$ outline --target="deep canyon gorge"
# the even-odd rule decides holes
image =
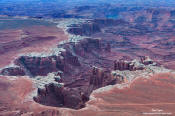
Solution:
[[[174,9],[164,7],[157,9],[144,7],[139,9],[132,7],[107,9],[112,12],[117,12],[120,18],[116,19],[110,18],[104,18],[103,13],[97,18],[86,18],[85,12],[88,16],[95,17],[90,12],[95,14],[94,7],[85,7],[77,7],[72,11],[74,15],[69,18],[51,18],[47,16],[37,17],[17,17],[2,16],[0,20],[9,23],[6,28],[0,30],[0,116],[87,116],[91,115],[96,116],[140,116],[147,112],[152,112],[152,109],[161,109],[164,113],[174,114],[175,101],[174,97],[175,93],[175,32],[175,13]],[[11,27],[10,23],[15,24],[21,22],[25,24],[20,27]],[[59,14],[60,17],[68,16],[68,14]],[[29,23],[30,26],[25,26]],[[86,9],[84,12],[82,9]],[[12,20],[14,22],[8,22]]]

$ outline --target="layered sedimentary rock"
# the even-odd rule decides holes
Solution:
[[[69,88],[61,87],[51,83],[52,84],[47,85],[46,84],[44,89],[38,89],[38,96],[33,98],[35,99],[34,100],[39,103],[46,105],[60,107],[66,107],[70,108],[77,109],[84,107],[84,102],[86,102],[88,98],[84,98],[86,97],[84,95],[80,93],[81,92],[75,89],[71,88]]]
[[[81,67],[81,62],[79,61],[79,57],[84,58],[93,58],[98,56],[98,53],[103,52],[109,52],[111,51],[111,47],[110,44],[103,44],[100,39],[85,38],[85,39],[77,43],[70,43],[60,46],[64,48],[64,51],[59,52],[54,54],[50,54],[45,56],[41,56],[36,54],[32,55],[21,56],[15,60],[15,64],[21,69],[23,70],[24,74],[22,73],[17,74],[20,75],[28,75],[32,77],[40,75],[42,76],[46,76],[48,73],[53,72],[61,71],[67,73],[69,73],[76,68],[73,67]],[[8,74],[7,73],[3,73],[4,71],[8,72],[9,75],[16,75],[16,73],[12,70],[8,70],[10,69],[17,68],[15,67],[11,67],[7,68],[2,70],[5,70],[1,73],[4,75]],[[94,55],[96,54],[97,56]]]
[[[144,66],[152,63],[149,58],[143,57],[141,62],[133,61],[129,61],[119,60],[115,61],[109,58],[111,57],[109,56],[116,57],[121,54],[115,54],[115,47],[124,47],[124,50],[130,47],[135,47],[136,44],[132,44],[131,41],[126,38],[122,41],[111,41],[111,38],[104,40],[104,38],[87,37],[77,42],[69,42],[59,45],[58,48],[65,49],[61,52],[55,51],[53,53],[44,55],[44,56],[36,54],[30,55],[24,55],[20,57],[15,60],[15,64],[23,70],[24,74],[34,78],[33,79],[36,83],[36,85],[40,85],[39,83],[42,83],[42,85],[37,87],[39,88],[36,97],[35,95],[34,100],[39,103],[47,106],[66,107],[75,109],[79,109],[85,107],[85,104],[88,100],[91,93],[95,90],[104,86],[111,85],[128,82],[129,78],[116,71],[132,71],[129,73],[140,70],[144,70]],[[118,20],[95,20],[99,27],[104,28],[112,26],[119,26],[128,25],[126,22]],[[53,79],[55,78],[45,78],[48,74],[55,72],[60,72],[61,78]],[[102,32],[97,29],[96,31],[96,27],[86,27],[85,25],[84,29],[89,31],[89,29],[92,31],[90,35],[96,34],[96,32]],[[12,70],[8,70],[6,69],[8,73],[1,73],[5,75],[7,74],[12,76],[17,74]],[[85,30],[79,33],[74,33],[74,30],[72,34],[83,35],[83,34],[88,35]],[[132,48],[129,50],[136,50],[140,49],[139,47],[137,48]],[[111,73],[115,69],[115,74]],[[42,76],[38,79],[37,76]],[[10,67],[12,69],[16,67]],[[47,82],[40,82],[45,81]]]
[[[15,64],[19,66],[18,68],[14,67],[7,68],[2,70],[2,74],[6,75],[6,74],[14,76],[17,75],[22,75],[20,76],[27,74],[25,75],[33,76],[42,75],[46,75],[51,72],[55,72],[61,70],[59,71],[68,72],[68,70],[71,70],[71,66],[70,68],[69,65],[74,66],[80,66],[80,64],[77,57],[72,55],[70,52],[62,52],[61,55],[56,56],[56,55],[45,57],[27,56],[22,56],[15,60]],[[18,73],[18,74],[15,73],[19,72]],[[8,73],[5,73],[6,72]]]
[[[104,87],[109,85],[122,84],[130,82],[136,78],[136,77],[143,76],[148,78],[149,77],[156,73],[161,72],[168,72],[170,71],[162,67],[157,67],[153,62],[146,63],[148,64],[143,64],[141,61],[143,61],[143,57],[142,56],[140,61],[139,61],[135,60],[128,62],[130,61],[123,61],[123,60],[119,62],[118,61],[119,67],[114,70],[106,70],[95,67],[91,68],[91,72],[86,74],[87,77],[89,77],[88,80],[80,81],[83,79],[78,79],[70,83],[61,86],[58,80],[57,83],[53,83],[47,84],[42,88],[38,89],[38,95],[33,99],[37,102],[46,105],[50,106],[65,107],[76,109],[79,109],[85,107],[85,104],[89,99],[90,94],[95,90],[99,88]],[[77,83],[80,86],[76,86]],[[132,65],[132,68],[129,66]],[[83,84],[81,86],[80,82],[81,83]],[[62,82],[64,83],[64,79]],[[150,58],[149,62],[150,60],[152,61]]]
[[[107,85],[113,85],[117,83],[117,79],[116,78],[112,78],[112,76],[110,72],[111,71],[105,71],[101,69],[94,67],[93,66],[92,75],[90,77],[90,82],[88,83],[94,87],[94,89],[106,86]]]
[[[51,106],[62,107],[66,107],[75,109],[79,109],[85,106],[85,102],[88,101],[90,95],[92,91],[101,87],[108,85],[112,85],[117,83],[117,79],[112,77],[110,71],[106,71],[102,69],[98,68],[93,68],[89,67],[90,64],[85,65],[84,62],[85,58],[89,64],[91,59],[95,62],[98,61],[99,56],[98,53],[110,52],[111,48],[110,44],[103,44],[100,39],[90,38],[86,38],[77,43],[69,43],[62,45],[60,45],[64,50],[60,52],[55,52],[54,54],[50,54],[43,56],[33,54],[24,56],[21,56],[15,60],[15,66],[16,64],[20,70],[21,68],[24,74],[15,72],[14,70],[17,70],[16,67],[11,67],[3,69],[1,74],[5,75],[14,76],[18,75],[22,76],[26,75],[32,77],[33,80],[37,88],[39,88],[37,94],[38,94],[34,99],[35,101],[44,105]],[[87,71],[87,73],[83,72]]]
[[[86,23],[79,24],[75,24],[71,25],[67,31],[72,34],[83,36],[90,36],[96,33],[101,32],[101,30],[105,27],[111,26],[122,25],[127,25],[128,23],[126,21],[122,20],[106,19],[97,19],[93,20],[88,20],[84,22]]]
[[[54,36],[49,36],[47,37],[27,37],[23,38],[20,40],[13,41],[6,43],[1,43],[1,46],[0,53],[3,54],[6,52],[7,52],[20,49],[28,46],[31,46],[31,44],[40,42],[41,41],[53,40],[57,38]]]
[[[145,56],[141,57],[141,62],[146,65],[153,64],[153,61],[148,57],[150,56]]]
[[[52,48],[56,47],[60,41],[67,40],[67,35],[64,34],[63,30],[54,26],[47,26],[37,25],[29,27],[27,26],[26,28],[24,25],[26,24],[20,24],[23,25],[25,27],[21,28],[14,29],[15,26],[13,24],[13,28],[11,29],[0,30],[0,53],[0,60],[4,62],[1,62],[0,64],[0,68],[3,68],[10,65],[16,59],[23,54],[28,54],[32,52],[35,53],[40,53],[45,52],[43,53],[48,53],[50,52]],[[9,22],[7,18],[7,23],[10,23],[11,21]],[[14,20],[12,19],[14,18],[10,19],[9,20]],[[28,22],[28,20],[25,21]]]
[[[144,68],[143,64],[140,63],[140,62],[133,60],[135,61],[130,61],[118,60],[120,61],[115,61],[114,64],[114,70],[121,70],[119,71],[127,70],[134,71],[139,70],[143,70]]]
[[[161,111],[158,113],[165,113],[171,115],[175,114],[174,109],[175,103],[174,96],[171,94],[175,94],[172,84],[173,83],[175,82],[174,75],[167,73],[156,74],[151,78],[140,78],[136,80],[128,86],[125,84],[116,85],[112,87],[111,86],[102,88],[102,89],[97,90],[92,93],[92,99],[87,103],[88,105],[86,109],[72,112],[73,116],[89,116],[89,114],[96,115],[96,116],[107,115],[114,116],[118,115],[131,116],[136,115],[141,116],[146,114],[148,114],[144,112],[149,112],[150,114],[154,114],[157,110]],[[167,100],[167,96],[169,96],[168,98]],[[166,84],[165,82],[166,79]],[[164,96],[166,97],[161,97]]]
[[[60,56],[38,57],[33,57],[23,56],[16,60],[16,64],[23,67],[27,69],[31,74],[32,75],[36,76],[37,75],[46,75],[50,72],[55,72],[59,70],[64,71],[62,72],[67,72],[69,68],[68,67],[69,64],[75,66],[80,66],[80,64],[77,57],[72,55],[73,54],[66,53],[62,53],[63,60]]]
[[[114,70],[124,71],[125,70],[133,71],[140,70],[144,70],[146,65],[151,65],[156,66],[157,65],[156,62],[155,63],[152,59],[151,60],[149,56],[144,56],[140,57],[140,60],[136,60],[136,59],[131,61],[123,60],[124,59],[119,60],[115,60],[114,63]]]
[[[107,5],[108,11],[113,12],[122,19],[96,19],[92,20],[80,19],[72,20],[71,18],[68,24],[65,20],[69,19],[63,19],[63,25],[69,25],[63,30],[67,30],[68,40],[58,44],[62,40],[67,40],[63,32],[54,28],[39,28],[23,29],[16,32],[10,31],[13,36],[7,34],[1,31],[0,54],[0,59],[6,63],[1,62],[1,74],[14,81],[3,82],[0,78],[0,103],[4,107],[0,107],[0,115],[40,116],[45,115],[53,116],[66,115],[72,116],[101,115],[114,116],[119,115],[132,116],[136,113],[139,116],[144,112],[150,112],[154,107],[163,109],[166,112],[174,112],[174,103],[170,103],[174,100],[174,93],[173,89],[174,75],[169,75],[174,71],[163,68],[166,66],[173,69],[175,63],[174,60],[174,44],[174,10],[169,15],[169,10],[162,10],[155,8],[146,9],[137,7],[125,8],[126,7],[110,9]],[[7,66],[6,59],[14,57],[16,66]],[[29,84],[24,80],[14,80],[19,76],[29,76],[28,80],[33,80]],[[161,74],[155,79],[148,79],[159,73],[163,72],[167,74]],[[33,91],[33,85],[37,91],[28,96],[29,90]],[[44,52],[40,54],[26,54],[29,52]],[[29,97],[34,98],[29,102],[23,97]],[[55,51],[50,51],[51,45],[54,45]],[[155,61],[164,66],[160,67],[153,62]],[[130,61],[141,57],[140,61]],[[136,81],[137,77],[143,79],[143,81]],[[49,106],[65,107],[61,109]],[[60,47],[65,51],[57,51]],[[153,60],[148,57],[142,57],[140,56],[150,56]],[[17,33],[19,36],[12,37]],[[76,110],[85,107],[83,110]],[[57,17],[59,13],[53,15]],[[93,98],[88,102],[89,98]],[[71,109],[63,109],[66,107]],[[80,22],[77,25],[76,21]],[[7,67],[3,68],[4,64]],[[144,92],[145,89],[149,92]],[[112,91],[109,90],[114,87]],[[106,93],[102,93],[106,90]],[[105,15],[106,10],[103,15]]]
[[[94,51],[101,51],[102,49],[101,43],[100,39],[95,39],[87,38],[81,41],[80,42],[80,43],[73,45],[73,49],[77,55],[78,55],[85,57],[89,55],[85,53],[92,53]]]
[[[76,109],[79,109],[85,107],[85,103],[89,100],[89,97],[93,90],[109,85],[113,85],[117,83],[119,81],[118,78],[113,78],[110,72],[111,71],[105,71],[101,69],[93,67],[92,70],[90,74],[86,75],[87,76],[89,77],[88,81],[82,81],[78,82],[79,86],[75,86],[76,81],[62,86],[58,83],[54,83],[46,84],[43,88],[39,88],[37,94],[39,94],[35,97],[34,98],[35,101],[42,104],[50,106],[65,107]],[[82,84],[82,85],[79,84],[83,83]]]
[[[26,75],[26,74],[23,68],[19,67],[12,67],[8,68],[4,68],[0,73],[0,74],[10,76],[10,75],[13,76],[11,75],[16,76],[22,76]]]
[[[133,33],[133,30],[128,32],[132,34],[127,34],[127,33],[124,27],[124,31],[118,27],[126,26],[126,29],[133,25],[130,25],[124,21],[120,20],[94,20],[93,23],[95,22],[98,23],[99,28],[104,28],[103,32],[99,30],[90,23],[90,27],[89,28],[85,22],[84,31],[74,31],[72,30],[72,34],[93,36],[91,37],[87,37],[77,42],[69,42],[61,44],[57,46],[58,50],[60,48],[65,49],[59,53],[57,50],[50,54],[41,55],[36,54],[30,55],[23,55],[16,59],[15,64],[20,68],[17,70],[16,67],[10,67],[2,70],[2,75],[12,75],[10,76],[19,75],[26,75],[32,77],[34,81],[38,88],[37,96],[34,97],[35,102],[48,106],[65,107],[69,108],[78,109],[85,107],[85,104],[88,100],[91,93],[95,90],[102,87],[109,85],[120,84],[128,82],[135,78],[135,74],[142,74],[142,71],[153,71],[146,68],[145,70],[145,66],[154,63],[147,57],[142,57],[141,61],[133,61],[115,60],[121,58],[130,57],[128,54],[130,52],[134,54],[136,58],[140,57],[142,52],[145,54],[155,54],[145,48],[138,46],[135,40],[131,40],[128,36],[133,35],[137,35],[141,32]],[[53,73],[56,72],[61,78],[46,78],[49,73]],[[111,33],[117,36],[116,38],[108,36],[97,35],[101,33],[102,34]],[[106,30],[111,28],[114,27],[114,30],[110,31]],[[91,31],[88,33],[86,33],[86,29]],[[127,72],[131,76],[125,75]],[[118,37],[120,35],[127,37]],[[22,74],[19,70],[22,69]],[[117,32],[113,32],[116,30],[117,28]],[[63,72],[59,74],[58,72]],[[41,76],[39,78],[36,76]],[[115,30],[115,26],[117,27]],[[72,29],[72,27],[68,28]],[[131,58],[133,58],[131,54]]]
[[[68,32],[73,34],[78,35],[85,36],[83,35],[88,36],[89,36],[93,34],[101,31],[101,30],[98,24],[94,23],[90,23],[92,22],[88,23],[88,21],[86,24],[76,25],[72,25],[72,27],[68,29]]]
[[[129,24],[125,21],[121,19],[122,20],[118,19],[117,20],[113,19],[109,19],[105,18],[107,19],[94,19],[93,22],[97,24],[101,27],[115,26],[120,25],[126,25]]]

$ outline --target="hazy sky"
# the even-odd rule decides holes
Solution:
[[[166,5],[164,6],[171,5],[171,6],[175,5],[175,0],[0,0],[0,3],[11,2],[15,3],[20,2],[44,2],[42,3],[47,2],[56,2],[61,4],[65,4],[70,3],[68,4],[81,3],[85,4],[89,5],[87,4],[100,3],[108,3],[123,4],[143,4],[158,5]]]

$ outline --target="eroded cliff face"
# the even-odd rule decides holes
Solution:
[[[103,69],[99,69],[95,67],[93,67],[92,74],[90,77],[89,85],[94,87],[94,89],[100,88],[108,85],[112,85],[116,84],[118,80],[115,78],[113,78],[110,71],[104,71]]]
[[[16,65],[18,65],[25,68],[29,73],[30,71],[30,75],[36,76],[41,75],[43,76],[46,75],[51,72],[55,72],[59,70],[65,72],[65,73],[67,72],[68,73],[71,68],[70,66],[69,68],[69,65],[74,66],[80,66],[80,64],[77,57],[72,55],[71,53],[62,53],[61,56],[56,56],[40,57],[33,57],[23,56],[16,60]]]
[[[95,19],[93,20],[87,20],[85,23],[81,24],[75,24],[71,25],[67,31],[72,34],[83,36],[90,36],[96,33],[97,33],[101,32],[104,27],[116,26],[119,25],[117,26],[122,25],[127,25],[128,23],[126,21],[122,20],[106,19]]]
[[[78,57],[72,56],[70,53],[69,56],[65,57],[67,59],[61,59],[61,58],[57,56],[41,57],[36,57],[22,56],[15,61],[16,65],[21,67],[19,68],[14,68],[12,67],[3,69],[1,73],[5,75],[7,74],[13,76],[17,75],[22,76],[25,74],[32,77],[35,76],[42,75],[42,76],[46,75],[51,72],[55,72],[59,70],[64,72],[68,72],[68,70],[72,70],[67,66],[69,65],[76,66],[80,66],[80,64],[77,58]]]
[[[38,89],[38,96],[33,98],[35,101],[42,104],[52,106],[62,107],[66,107],[74,109],[79,109],[85,107],[85,103],[89,100],[89,97],[92,91],[101,87],[107,86],[108,85],[112,85],[117,83],[117,79],[112,77],[110,71],[105,71],[105,69],[101,69],[89,66],[94,64],[88,64],[86,65],[82,63],[84,63],[84,59],[91,59],[97,60],[96,56],[94,56],[94,52],[99,52],[103,53],[105,50],[105,48],[101,46],[101,43],[99,39],[92,39],[88,38],[81,41],[77,44],[70,44],[65,45],[66,50],[72,51],[77,59],[77,60],[73,59],[69,57],[71,59],[67,59],[67,55],[64,55],[63,58],[68,60],[70,60],[65,62],[66,63],[70,63],[68,67],[64,70],[60,70],[64,73],[62,74],[58,74],[60,75],[62,80],[61,83],[65,83],[60,87],[59,85],[60,81],[58,80],[55,81],[59,83],[58,84],[54,84],[52,83],[44,86],[44,88]],[[71,78],[68,76],[72,76],[73,80],[68,80]],[[73,63],[70,61],[78,61],[78,63],[74,62]],[[66,54],[66,52],[63,53]]]
[[[44,89],[38,89],[38,96],[36,97],[34,97],[34,101],[35,101],[44,105],[50,106],[61,107],[65,107],[74,109],[78,109],[84,107],[84,103],[89,99],[86,96],[81,93],[81,91],[77,90],[77,89],[65,87],[61,87],[55,84],[54,84],[50,83],[52,84],[47,85],[46,84]]]
[[[11,68],[6,68],[1,71],[1,72],[2,75],[13,76],[11,75],[16,76],[24,76],[26,74],[23,68],[19,67],[9,67]]]
[[[93,34],[101,31],[101,30],[98,24],[94,23],[88,23],[86,24],[76,25],[72,25],[74,26],[68,29],[68,31],[69,33],[77,35],[85,36],[89,36]]]
[[[15,61],[15,65],[18,67],[10,67],[5,68],[0,72],[5,75],[7,74],[13,76],[17,75],[22,76],[25,74],[29,76],[45,76],[49,73],[54,72],[61,71],[65,73],[71,73],[72,69],[73,71],[75,66],[76,67],[78,68],[81,67],[82,61],[80,63],[79,58],[80,57],[84,59],[91,56],[92,58],[93,56],[92,52],[102,52],[104,48],[101,45],[101,43],[99,39],[94,39],[88,38],[84,40],[83,40],[78,43],[74,44],[75,43],[69,43],[62,46],[61,46],[64,51],[46,56],[34,55],[22,56],[18,58]]]
[[[114,70],[121,70],[119,71],[127,70],[134,71],[139,70],[143,70],[144,69],[143,65],[138,64],[138,65],[134,62],[130,62],[122,60],[118,61],[115,61],[114,64]]]
[[[38,94],[35,98],[34,96],[34,101],[48,106],[65,107],[76,109],[79,109],[85,107],[85,103],[87,102],[92,91],[99,88],[107,85],[111,85],[117,83],[117,80],[111,76],[110,71],[105,71],[106,69],[93,68],[94,62],[98,61],[99,55],[96,53],[101,53],[110,52],[110,44],[102,44],[100,39],[86,38],[77,43],[69,43],[61,45],[64,50],[58,53],[45,56],[37,56],[31,55],[25,56],[21,56],[14,61],[16,67],[10,67],[4,68],[1,72],[1,74],[11,76],[28,76],[32,78],[36,81],[36,85],[40,85],[40,83],[44,84],[39,87],[37,94]],[[55,76],[51,76],[52,73],[55,73]],[[89,62],[89,64],[84,64],[84,62]],[[40,82],[39,80],[46,82]],[[93,60],[93,62],[90,61]]]
[[[127,61],[117,62],[123,66],[123,62],[132,63],[134,67],[135,68],[131,68],[135,70],[131,70],[127,67],[122,67],[122,70],[120,69],[108,70],[102,69],[95,67],[90,68],[91,71],[84,75],[81,75],[84,77],[76,79],[74,81],[67,83],[64,80],[65,76],[64,79],[61,75],[62,81],[55,76],[54,76],[56,83],[52,83],[46,84],[43,88],[39,88],[37,93],[38,95],[33,100],[41,104],[49,106],[61,107],[65,107],[75,109],[80,109],[85,107],[85,103],[89,100],[89,97],[93,91],[99,88],[104,87],[110,85],[120,84],[128,82],[129,76],[130,75],[125,76],[122,72],[123,71],[128,71],[134,74],[142,74],[143,71],[147,72],[147,65],[150,66],[156,66],[152,62],[148,62],[150,63],[145,65],[141,63],[146,60],[141,59],[140,61],[133,60],[135,61]],[[85,78],[86,75],[87,80],[83,78]],[[56,73],[59,75],[61,74]]]
[[[80,30],[76,31],[71,27],[68,28],[73,30],[72,32],[66,31],[75,35],[82,36],[82,35],[93,36],[91,37],[85,37],[77,42],[68,42],[58,45],[51,53],[42,55],[40,54],[35,54],[23,55],[17,58],[14,62],[15,66],[5,68],[1,70],[1,74],[11,76],[28,76],[32,78],[37,88],[38,88],[37,95],[33,98],[35,102],[48,106],[63,107],[75,109],[79,109],[85,107],[85,104],[89,99],[90,94],[96,89],[110,85],[120,84],[128,82],[134,79],[134,76],[130,78],[126,73],[133,75],[135,72],[139,74],[143,71],[147,70],[146,65],[154,65],[153,61],[148,57],[142,57],[146,54],[132,56],[130,57],[121,51],[125,51],[130,48],[131,52],[135,50],[139,52],[141,48],[127,38],[123,38],[113,39],[109,35],[109,39],[103,38],[95,38],[94,36],[98,37],[99,33],[105,34],[109,32],[105,29],[108,29],[112,27],[129,26],[129,23],[122,20],[98,19],[97,20],[93,20],[88,23],[81,23],[85,26],[78,25],[85,30],[84,31]],[[122,59],[139,59],[141,56],[141,60],[138,61],[136,60],[131,61]],[[116,46],[122,49],[116,50]],[[142,48],[148,53],[147,52],[146,48]],[[53,74],[53,77],[48,75]],[[101,30],[98,29],[103,29],[103,33]]]
[[[133,82],[137,78],[143,77],[144,78],[150,78],[155,74],[162,72],[167,73],[172,73],[173,71],[165,68],[162,66],[175,66],[171,63],[174,56],[174,40],[173,23],[168,21],[173,16],[169,17],[168,12],[164,12],[162,11],[158,12],[154,9],[148,12],[131,14],[120,20],[108,19],[103,19],[85,20],[77,24],[70,20],[71,24],[63,23],[67,26],[64,29],[68,35],[69,40],[58,45],[54,49],[46,52],[35,54],[21,54],[14,59],[14,64],[1,69],[0,74],[6,76],[10,79],[16,77],[27,76],[29,80],[31,80],[37,90],[35,94],[30,96],[34,99],[32,101],[37,107],[41,108],[38,113],[33,113],[33,109],[30,109],[29,114],[24,114],[37,116],[44,115],[65,115],[65,112],[67,113],[74,112],[69,116],[74,115],[78,116],[77,112],[80,112],[85,110],[90,111],[93,116],[95,112],[91,110],[92,107],[103,110],[98,112],[104,112],[105,108],[101,109],[102,105],[98,104],[97,106],[89,106],[96,97],[92,96],[97,92],[102,92],[112,87],[116,86],[120,89]],[[16,47],[16,49],[22,49],[28,46],[31,50],[33,43],[41,45],[42,41],[48,43],[48,39],[56,44],[59,42],[55,41],[59,35],[49,36],[46,33],[45,37],[38,37],[36,36],[26,37],[17,41],[2,43],[2,52],[4,55],[4,48],[7,48],[8,53]],[[118,93],[114,90],[109,98],[101,95],[102,99],[97,99],[96,103],[97,103],[104,99],[103,104],[112,99],[116,102],[115,98],[120,98],[121,91],[117,89]],[[120,102],[125,102],[125,93],[117,105],[120,105]],[[161,13],[169,18],[162,20]],[[25,112],[17,112],[15,108],[14,112],[20,115]],[[63,107],[62,111],[52,107]],[[63,108],[71,108],[71,111],[67,110]],[[19,95],[15,93],[12,98]],[[109,104],[104,107],[110,107],[110,102]],[[114,112],[108,111],[115,116]],[[47,108],[42,110],[41,106]],[[148,98],[144,93],[143,97]],[[25,107],[26,112],[29,110]],[[147,16],[145,18],[141,15]],[[164,26],[168,23],[167,27]],[[27,34],[30,35],[31,31]],[[19,91],[23,94],[22,90]],[[49,45],[44,48],[48,48]],[[135,99],[131,99],[133,102]],[[137,94],[142,94],[142,92]],[[161,39],[165,37],[165,39]]]
[[[123,82],[123,80],[119,80],[119,78],[114,78],[111,73],[110,71],[105,71],[101,69],[93,67],[90,73],[89,72],[86,76],[90,77],[89,78],[88,80],[78,79],[71,83],[66,84],[61,86],[58,82],[57,84],[52,83],[45,85],[44,88],[40,88],[37,93],[38,93],[37,97],[33,97],[35,101],[44,105],[51,106],[61,107],[65,107],[75,109],[85,108],[85,104],[89,99],[90,94],[95,90],[99,88],[104,87],[108,85],[113,85],[120,82]]]

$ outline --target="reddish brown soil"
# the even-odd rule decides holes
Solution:
[[[0,47],[0,51],[6,51],[0,54],[0,61],[4,61],[0,63],[0,68],[1,68],[13,62],[14,59],[18,57],[18,55],[33,52],[47,52],[51,49],[50,48],[56,47],[60,41],[67,40],[67,37],[62,30],[55,27],[36,26],[32,26],[32,27],[25,28],[18,30],[4,30],[0,32],[1,33],[0,40],[0,45],[4,45],[4,44],[9,47],[1,48]],[[24,34],[28,35],[29,38],[26,39],[28,39],[32,38],[32,44],[30,44],[30,41],[25,44],[20,45],[20,46],[18,49],[18,44],[16,48],[11,47],[14,46],[22,41],[20,37]],[[20,42],[15,42],[18,41]]]
[[[169,113],[173,116],[175,115],[174,106],[175,108],[175,98],[174,100],[175,92],[175,75],[167,74],[158,74],[153,77],[154,78],[148,79],[141,79],[141,78],[137,80],[130,85],[130,88],[120,89],[115,88],[109,91],[100,93],[93,95],[98,99],[89,101],[87,104],[95,106],[96,107],[87,107],[87,109],[76,111],[72,111],[73,116],[87,116],[91,115],[100,116],[140,116],[145,115],[142,113],[153,113],[157,112],[153,110],[157,109],[158,110],[163,110],[157,113]]]
[[[157,32],[159,31],[155,30],[150,34],[137,35],[127,35],[123,36],[115,34],[107,33],[98,33],[95,35],[92,36],[94,37],[98,37],[103,38],[101,39],[109,42],[110,43],[115,45],[111,45],[111,53],[107,54],[106,53],[106,58],[113,60],[119,59],[123,58],[136,59],[141,56],[149,56],[156,62],[161,64],[167,68],[171,69],[175,69],[175,64],[174,60],[175,48],[174,44],[175,40],[175,37],[173,32],[164,32],[164,30],[160,30],[163,32]],[[116,28],[112,29],[118,31],[114,31],[114,32],[118,32],[120,30]],[[126,38],[127,38],[127,40],[123,39]]]
[[[90,116],[88,115],[97,116],[138,116],[145,115],[142,113],[171,113],[172,116],[175,115],[174,106],[175,108],[175,75],[169,74],[158,74],[150,79],[139,79],[132,83],[129,88],[120,89],[114,88],[109,91],[94,94],[96,99],[88,102],[86,107],[80,110],[61,109],[59,108],[49,107],[40,105],[32,101],[25,102],[24,98],[33,90],[32,86],[32,82],[24,78],[20,78],[14,81],[10,81],[4,78],[0,79],[0,115],[5,116],[45,116]],[[99,37],[101,38],[105,48],[108,42],[111,46],[109,52],[95,52],[96,45],[90,49],[86,46],[87,49],[90,53],[82,51],[81,46],[75,47],[80,56],[87,56],[85,64],[91,64],[91,59],[93,65],[97,63],[99,67],[113,67],[113,61],[121,58],[132,59],[138,58],[141,56],[150,56],[155,61],[163,65],[168,68],[175,69],[175,62],[174,60],[175,56],[174,25],[167,21],[171,15],[167,13],[161,16],[157,16],[158,18],[167,17],[157,23],[158,26],[154,27],[155,23],[146,22],[142,25],[134,25],[135,15],[127,17],[130,21],[130,24],[122,23],[113,27],[103,27],[107,32],[100,32],[92,35],[92,38]],[[54,27],[34,26],[29,28],[24,28],[20,30],[5,30],[0,33],[0,46],[5,44],[5,48],[0,48],[1,53],[0,58],[1,63],[0,68],[10,64],[19,54],[23,54],[31,52],[49,52],[49,48],[54,47],[61,41],[66,40],[67,38],[63,31]],[[81,71],[71,71],[68,69],[71,73],[67,78],[68,82],[71,80],[70,86],[81,86],[81,80],[74,83],[74,77],[76,78],[81,76],[83,79],[86,77],[85,72],[87,73],[88,69],[82,65],[81,67]],[[146,14],[150,22],[153,18],[153,14]],[[27,33],[26,41],[21,40],[21,36]],[[99,60],[99,54],[107,58],[106,63],[104,59]],[[152,28],[150,33],[144,26]],[[97,31],[91,29],[92,33]],[[72,60],[69,59],[65,61],[72,61]],[[89,57],[93,55],[93,58]],[[154,109],[158,109],[155,112]],[[79,70],[78,68],[74,68]]]
[[[35,114],[37,116],[41,115],[42,116],[47,116],[51,115],[54,116],[58,116],[59,112],[55,110],[53,112],[54,108],[51,109],[50,107],[42,106],[32,101],[27,101],[25,100],[26,98],[34,89],[31,81],[25,78],[17,78],[19,79],[12,81],[6,79],[8,78],[4,77],[0,77],[0,116],[31,116],[31,114]]]
[[[43,106],[33,102],[34,101],[28,102],[24,102],[24,98],[33,90],[31,81],[24,78],[20,78],[14,81],[10,81],[3,77],[1,77],[0,83],[0,105],[1,103],[0,112],[0,116],[20,116],[18,115],[25,116],[63,116],[67,115],[72,116],[90,116],[88,115],[97,116],[135,116],[140,116],[145,115],[142,113],[171,113],[172,116],[175,114],[174,108],[175,106],[175,98],[174,100],[175,92],[175,75],[170,74],[158,74],[154,76],[150,79],[144,79],[142,78],[138,79],[131,84],[129,88],[119,89],[115,87],[109,91],[98,93],[93,94],[96,99],[89,101],[87,107],[83,109],[79,110],[60,109],[58,108]]]

